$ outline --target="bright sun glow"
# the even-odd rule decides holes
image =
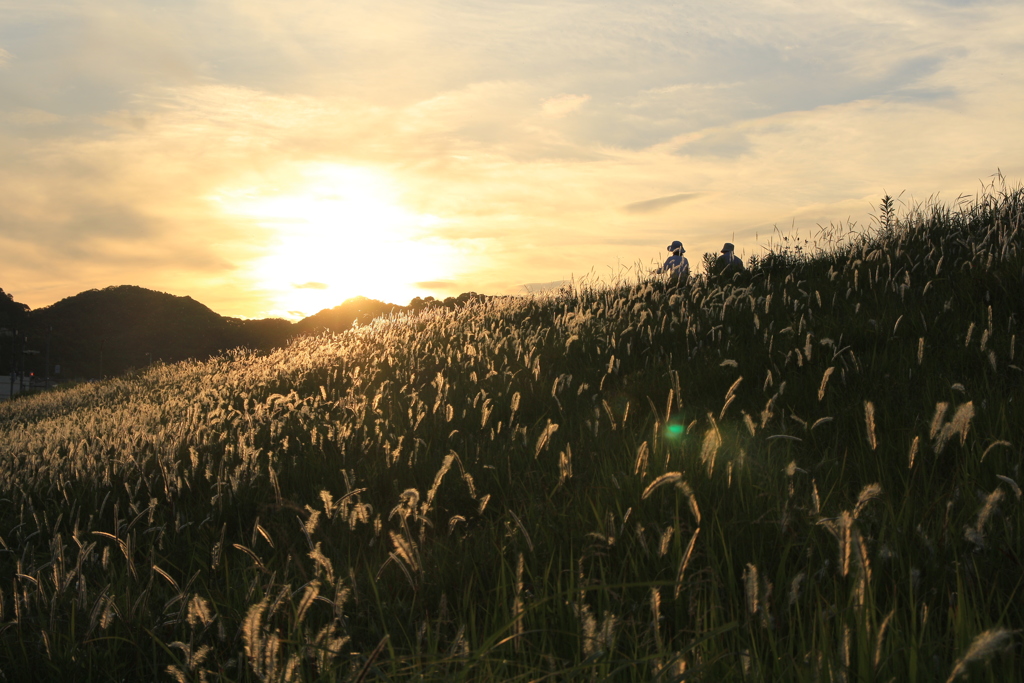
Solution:
[[[266,255],[248,266],[255,286],[277,293],[273,314],[291,318],[303,317],[339,304],[349,297],[361,295],[401,304],[415,296],[433,293],[414,284],[420,282],[450,279],[454,255],[450,246],[430,237],[428,229],[442,222],[436,216],[415,214],[400,206],[395,188],[382,176],[366,169],[324,164],[304,167],[291,182],[221,191],[214,198],[226,212],[249,219],[273,235]]]

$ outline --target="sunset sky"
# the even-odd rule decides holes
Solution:
[[[604,279],[660,263],[671,240],[682,239],[692,264],[728,239],[742,257],[761,252],[774,230],[812,238],[820,223],[866,223],[884,191],[910,202],[976,193],[999,169],[1013,185],[1024,177],[1024,7],[1020,0],[865,0],[672,2],[468,0],[0,0],[0,287],[35,309],[89,288],[131,284],[195,298],[225,316],[300,318],[359,294],[405,305],[412,296],[517,293],[581,275]]]

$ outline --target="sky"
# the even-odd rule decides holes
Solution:
[[[405,305],[412,297],[525,293],[568,280],[610,281],[644,274],[663,260],[670,241],[680,239],[695,271],[703,255],[733,241],[741,258],[761,253],[783,235],[810,240],[826,225],[868,226],[883,194],[899,195],[905,206],[975,194],[1000,171],[1015,186],[1024,173],[1024,5],[1018,0],[717,0],[713,3],[675,0],[0,0],[0,287],[34,309],[92,288],[129,284],[192,297],[226,316],[300,318],[359,295]]]

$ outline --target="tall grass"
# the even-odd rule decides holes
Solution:
[[[1020,680],[1022,627],[1021,360],[1016,357],[1022,307],[1024,191],[995,184],[973,200],[888,213],[875,230],[832,240],[819,249],[775,250],[757,261],[748,278],[721,283],[697,277],[682,291],[646,277],[613,285],[577,284],[548,297],[499,299],[387,319],[335,336],[308,338],[263,358],[239,352],[206,362],[155,367],[139,375],[0,405],[0,671],[7,680],[350,681],[379,680],[742,680],[849,681]]]

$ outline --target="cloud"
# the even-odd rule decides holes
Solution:
[[[329,289],[329,285],[324,283],[316,282],[309,282],[301,284],[294,284],[292,285],[294,289],[301,289],[324,290]]]
[[[6,50],[0,47],[0,68],[5,68],[14,57]]]
[[[558,96],[546,99],[542,104],[542,110],[545,115],[554,118],[560,118],[579,110],[591,99],[589,95],[562,94]]]
[[[694,137],[691,141],[683,143],[677,150],[677,154],[692,156],[706,156],[727,159],[734,159],[749,153],[751,149],[751,142],[747,134],[740,130],[712,130]]]
[[[48,126],[66,121],[66,117],[39,109],[29,108],[18,108],[10,111],[0,111],[0,124],[7,124],[22,127],[31,127]]]
[[[453,281],[424,281],[412,283],[416,288],[424,290],[442,291],[445,292],[458,290],[459,284]]]
[[[622,209],[628,213],[650,213],[655,212],[677,203],[691,200],[702,196],[702,193],[694,192],[688,192],[686,193],[680,193],[632,203],[626,205]]]

